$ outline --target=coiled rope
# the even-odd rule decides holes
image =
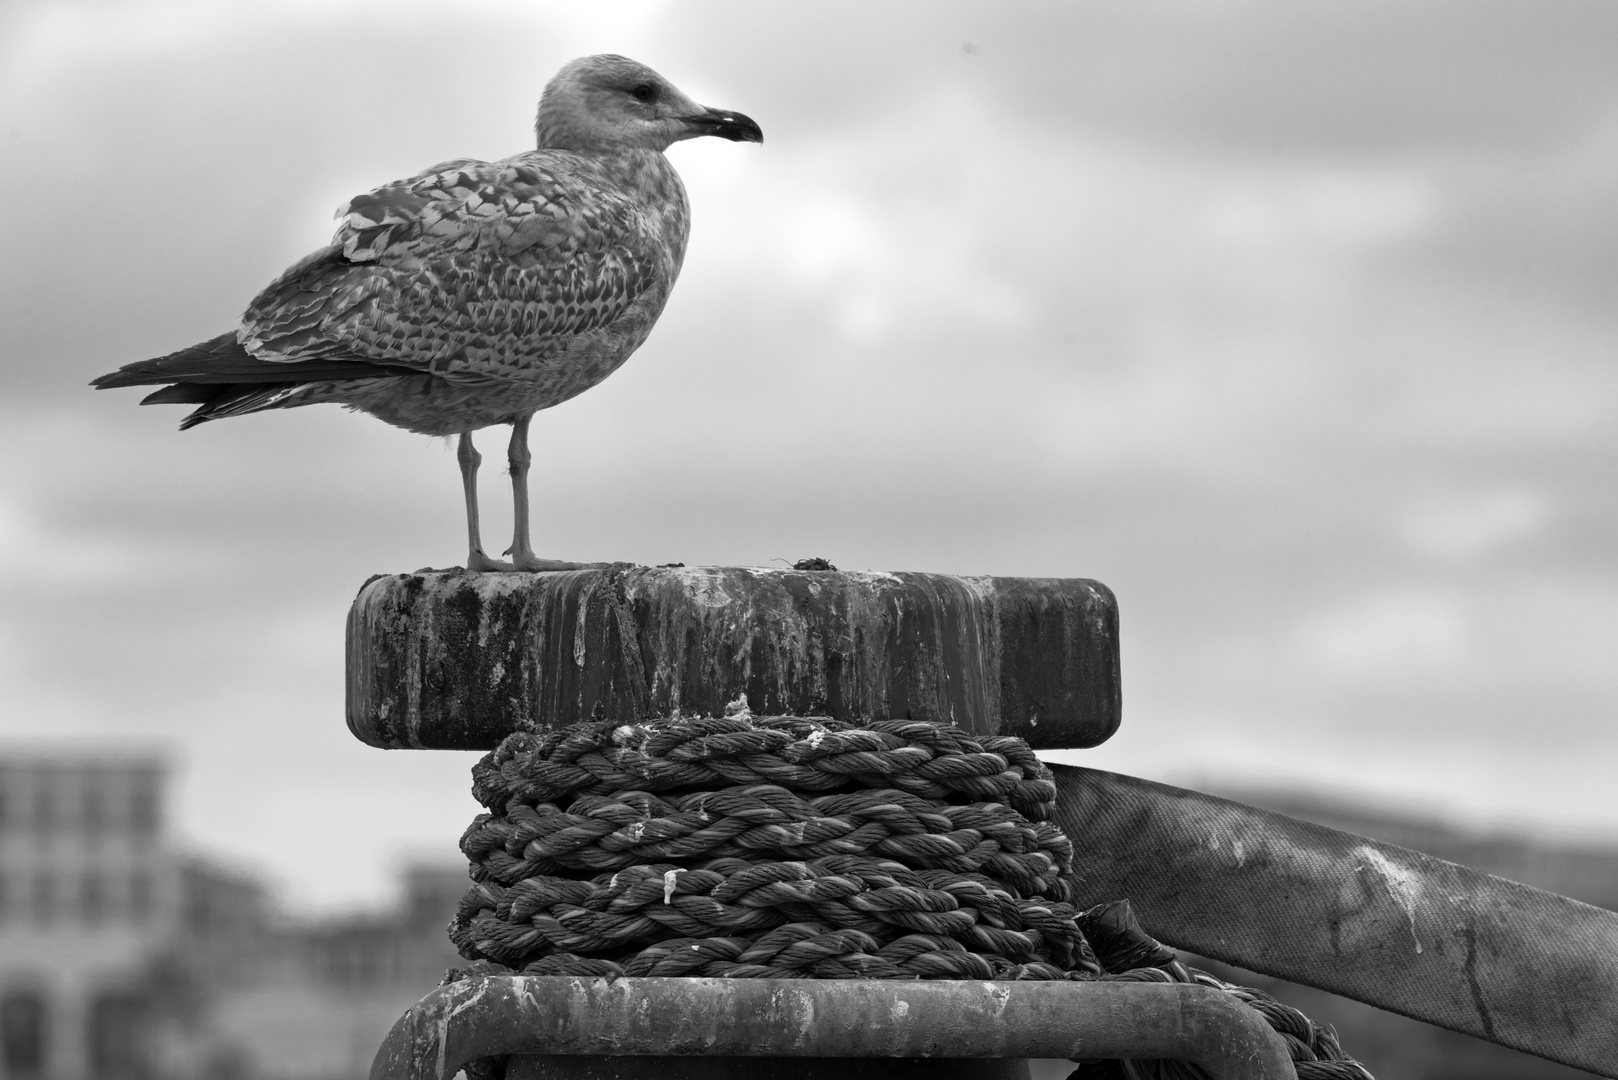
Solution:
[[[1333,1032],[1257,990],[1236,987],[1187,966],[1138,927],[1126,900],[1082,911],[1073,907],[1073,844],[1049,819],[1057,792],[1050,774],[1022,739],[970,735],[957,728],[906,719],[856,723],[797,717],[754,718],[743,712],[719,718],[676,718],[629,725],[593,721],[547,735],[513,734],[473,768],[473,793],[486,808],[461,838],[474,883],[458,907],[449,936],[471,965],[446,977],[494,974],[774,978],[1127,980],[1200,983],[1227,991],[1259,1012],[1288,1043],[1300,1080],[1370,1080],[1370,1073],[1344,1055]],[[1084,1062],[1084,1076],[1118,1074],[1129,1080],[1190,1080],[1203,1074],[1183,1062]]]

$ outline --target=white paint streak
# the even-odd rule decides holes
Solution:
[[[1359,870],[1376,874],[1392,899],[1405,912],[1416,954],[1422,954],[1423,947],[1417,934],[1415,910],[1419,892],[1419,881],[1415,875],[1396,865],[1380,852],[1368,846],[1360,846],[1355,853],[1362,859]]]
[[[586,606],[582,596],[577,619],[574,626],[573,656],[576,667],[581,669],[584,667],[586,651]]]
[[[486,991],[487,983],[482,980],[476,980],[476,987],[468,997],[440,1016],[437,1025],[437,1049],[435,1075],[440,1080],[449,1080],[446,1071],[447,1064],[446,1059],[450,1025],[456,1016],[477,1004]]]
[[[1245,865],[1246,853],[1246,844],[1242,838],[1234,836],[1227,838],[1220,833],[1216,832],[1209,835],[1206,840],[1206,845],[1211,852],[1218,852],[1223,845],[1228,842],[1236,867],[1240,868]]]

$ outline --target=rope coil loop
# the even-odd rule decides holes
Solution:
[[[831,719],[730,717],[674,719],[633,724],[592,721],[540,737],[517,732],[473,769],[475,798],[492,809],[512,801],[555,802],[577,793],[606,794],[619,790],[658,792],[674,789],[769,783],[800,791],[829,791],[847,786],[892,787],[930,800],[965,795],[1006,803],[1033,822],[1048,819],[1056,792],[1051,775],[1022,740],[1004,736],[972,737],[956,728],[910,720],[873,721],[866,727]]]
[[[850,722],[800,717],[752,717],[744,712],[717,718],[676,717],[633,724],[592,721],[548,734],[513,733],[473,768],[473,794],[485,808],[460,838],[472,880],[448,932],[470,967],[450,972],[445,981],[485,974],[871,979],[1116,980],[1199,983],[1225,990],[1261,1014],[1289,1046],[1300,1080],[1370,1080],[1370,1074],[1343,1054],[1334,1033],[1260,991],[1233,986],[1186,965],[1140,929],[1126,900],[1082,911],[1074,908],[1074,845],[1050,820],[1057,792],[1050,773],[1022,739],[972,735],[956,727],[909,720]],[[1201,1071],[1176,1061],[1083,1063],[1083,1075],[1116,1073],[1128,1080],[1193,1080]]]

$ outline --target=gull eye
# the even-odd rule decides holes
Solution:
[[[656,96],[656,90],[654,86],[648,83],[643,83],[635,86],[631,91],[631,95],[640,102],[650,102],[654,100]]]

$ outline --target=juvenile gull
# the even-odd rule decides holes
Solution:
[[[609,376],[644,342],[661,312],[681,267],[689,233],[689,209],[682,182],[662,152],[677,141],[710,134],[734,141],[763,142],[760,127],[743,114],[699,106],[653,70],[619,55],[598,55],[571,61],[547,84],[537,110],[537,149],[494,162],[453,159],[349,201],[332,243],[290,267],[252,301],[237,330],[164,357],[131,364],[93,381],[96,388],[167,384],[141,401],[195,404],[181,430],[208,420],[323,402],[338,403],[418,434],[458,437],[469,539],[468,570],[561,570],[578,565],[537,558],[529,542],[528,428],[534,413],[573,397]],[[515,525],[510,564],[486,556],[480,540],[473,431],[496,424],[513,426],[509,450]]]

